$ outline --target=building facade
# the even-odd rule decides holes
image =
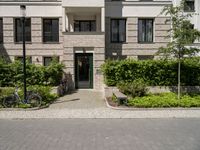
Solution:
[[[146,59],[157,59],[154,55],[160,46],[165,46],[171,40],[167,37],[171,24],[164,21],[168,18],[160,13],[164,6],[179,3],[171,0],[89,0],[85,1],[79,0],[17,0],[0,0],[0,48],[1,54],[13,61],[22,58],[22,30],[20,18],[20,5],[26,5],[26,50],[27,54],[31,59],[33,64],[48,65],[53,57],[58,57],[60,62],[65,65],[65,72],[71,76],[71,88],[90,88],[100,90],[103,88],[103,76],[100,70],[100,66],[104,63],[106,59],[121,59],[132,58],[141,60]],[[198,15],[193,20],[195,27],[200,29],[200,20]],[[197,11],[199,12],[199,2],[195,0],[194,4]]]

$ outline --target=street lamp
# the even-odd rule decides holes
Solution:
[[[23,67],[24,79],[23,77],[24,85],[24,102],[27,103],[27,95],[26,80],[26,56],[25,43],[26,45],[25,40],[26,42],[25,35],[25,23],[26,17],[25,19],[26,15],[26,6],[24,5],[20,5],[21,17],[22,30],[22,34],[23,50]]]

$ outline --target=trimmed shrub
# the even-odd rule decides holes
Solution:
[[[27,85],[32,85],[55,86],[59,85],[62,79],[64,65],[54,61],[48,66],[47,67],[33,64],[31,64],[27,61],[26,67],[27,75]],[[15,87],[13,86],[19,85],[19,86],[23,84],[23,65],[20,61],[16,61],[11,63],[6,63],[4,60],[0,59],[0,87]]]
[[[104,79],[105,83],[109,86],[115,86],[120,82],[131,82],[137,79],[141,79],[149,86],[172,86],[177,85],[178,71],[178,65],[177,61],[173,60],[152,60],[138,61],[131,59],[127,59],[125,60],[111,60],[105,61],[107,62],[102,65],[102,71],[104,75]],[[182,86],[196,86],[200,85],[200,58],[189,58],[182,61],[181,68],[181,82]]]
[[[129,96],[134,97],[141,97],[145,95],[146,95],[147,91],[146,85],[143,80],[139,79],[137,79],[131,82],[121,82],[118,84],[117,85],[118,89],[119,87],[120,92],[121,92]]]

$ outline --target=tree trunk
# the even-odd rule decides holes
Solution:
[[[181,80],[180,82],[181,78],[180,80],[181,76],[181,61],[179,57],[178,62],[178,99],[180,99],[181,91]]]

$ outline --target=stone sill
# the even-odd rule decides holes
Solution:
[[[105,32],[63,32],[63,35],[105,35]]]

